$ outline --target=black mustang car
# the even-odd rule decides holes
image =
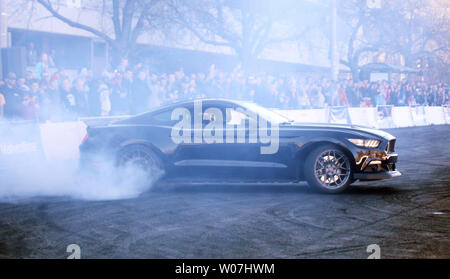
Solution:
[[[396,169],[397,155],[394,151],[395,137],[383,131],[363,127],[335,124],[313,124],[297,123],[270,110],[249,102],[220,99],[202,99],[180,102],[156,109],[152,111],[104,125],[88,126],[86,136],[80,146],[80,166],[99,166],[104,158],[111,159],[118,168],[128,165],[139,167],[152,179],[158,174],[158,180],[183,182],[262,183],[296,182],[306,180],[312,188],[328,193],[336,193],[341,192],[358,179],[362,181],[386,179],[402,175]]]

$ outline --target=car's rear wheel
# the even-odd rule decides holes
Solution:
[[[164,169],[163,164],[161,160],[152,150],[152,149],[144,145],[132,145],[125,148],[119,152],[117,163],[120,169],[125,170],[127,174],[132,173],[135,169],[135,171],[143,173],[149,182],[154,182],[158,180],[164,173]]]
[[[326,193],[339,193],[345,190],[353,182],[352,177],[352,171],[350,158],[337,146],[329,144],[320,146],[311,152],[306,159],[304,171],[305,177],[308,183],[313,189]]]

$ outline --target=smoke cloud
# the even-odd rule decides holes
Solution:
[[[48,160],[41,148],[39,129],[32,129],[37,124],[1,122],[0,127],[0,201],[13,201],[31,197],[50,196],[69,197],[77,199],[94,200],[109,200],[133,198],[150,189],[154,183],[163,173],[157,173],[150,176],[138,167],[130,165],[118,168],[107,158],[98,158],[101,163],[93,169],[85,170],[79,167],[77,160]]]

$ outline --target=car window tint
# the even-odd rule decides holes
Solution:
[[[219,117],[221,116],[222,120],[222,126],[224,123],[225,119],[225,115],[222,109],[221,108],[217,108],[220,112],[217,111],[214,113],[209,112],[206,111],[210,108],[212,108],[216,109],[216,107],[212,106],[205,106],[201,109],[203,110],[201,114],[195,116],[200,118],[198,119],[202,119],[203,128],[207,125],[213,121],[219,121]],[[221,115],[216,115],[215,113],[218,113]]]
[[[173,120],[171,120],[172,110],[165,110],[167,111],[160,112],[153,115],[153,119],[159,122],[166,123],[170,123],[175,121]]]
[[[243,112],[232,109],[230,110],[229,110],[231,117],[226,123],[228,125],[239,125],[249,117],[245,114]]]

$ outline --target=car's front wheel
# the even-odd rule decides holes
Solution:
[[[325,193],[339,193],[345,190],[352,182],[352,173],[351,162],[348,156],[338,147],[330,144],[331,145],[322,145],[312,151],[306,159],[304,171],[305,177],[308,183],[312,188]]]

